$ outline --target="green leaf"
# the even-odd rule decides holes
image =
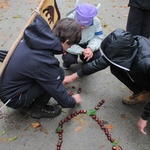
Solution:
[[[119,141],[117,140],[115,140],[112,144],[112,146],[116,146],[117,145]]]
[[[19,137],[15,136],[11,138],[9,138],[9,141],[13,141],[17,139]]]
[[[92,109],[87,111],[87,115],[91,116],[96,115],[96,110]]]
[[[2,131],[2,135],[3,135],[7,132],[5,131],[6,130]]]
[[[14,19],[23,18],[19,15],[15,16],[13,16]]]
[[[62,128],[61,127],[57,127],[56,129],[56,133],[60,133],[62,130]]]

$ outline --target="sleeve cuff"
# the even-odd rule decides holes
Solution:
[[[142,119],[144,120],[148,120],[150,116],[148,115],[150,114],[144,111],[141,116]]]
[[[77,75],[81,78],[85,76],[85,75],[82,70],[83,69],[79,69],[77,72]]]

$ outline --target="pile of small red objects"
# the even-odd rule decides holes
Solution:
[[[80,86],[77,91],[78,95],[79,94],[82,92],[82,88]],[[73,91],[70,91],[69,94],[70,95],[72,96],[74,93]],[[72,89],[75,89],[75,86],[72,86]]]
[[[96,111],[99,110],[100,106],[104,104],[105,100],[101,100],[95,107],[94,109],[89,111],[85,110],[82,110],[76,111],[64,119],[59,122],[59,125],[57,129],[56,128],[56,133],[58,133],[58,135],[59,139],[57,145],[57,149],[55,150],[61,150],[62,145],[63,141],[63,132],[64,132],[63,128],[63,124],[67,122],[73,118],[74,117],[80,114],[89,114],[87,115],[91,116],[91,118],[97,122],[100,127],[104,132],[107,137],[107,138],[112,144],[116,141],[111,137],[111,133],[110,135],[108,128],[105,127],[103,121],[100,120],[96,115]],[[116,145],[112,147],[112,150],[124,150],[118,145]],[[68,94],[72,95],[75,93],[72,91]],[[79,93],[81,93],[81,88],[78,89]]]

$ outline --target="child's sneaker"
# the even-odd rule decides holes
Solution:
[[[53,105],[55,106],[49,105],[47,105],[43,107],[39,108],[38,108],[34,105],[33,104],[31,111],[31,117],[35,119],[46,118],[50,118],[58,116],[60,113],[61,115],[61,109],[59,105]]]
[[[64,70],[68,70],[70,66],[71,65],[66,65],[63,61],[63,68]]]

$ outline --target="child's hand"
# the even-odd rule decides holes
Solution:
[[[85,59],[87,60],[85,61],[89,61],[93,56],[93,52],[90,48],[86,48],[86,50],[85,48],[83,52],[84,58]]]
[[[77,104],[81,103],[82,101],[80,94],[74,94],[76,95],[71,96],[75,98]]]
[[[63,81],[64,86],[65,85],[69,84],[75,80],[77,77],[78,79],[78,77],[77,73],[74,73],[74,74],[66,76],[65,77]]]
[[[145,135],[147,135],[147,134],[144,130],[147,125],[148,120],[147,122],[147,120],[142,120],[144,119],[140,118],[137,124],[140,132]]]

